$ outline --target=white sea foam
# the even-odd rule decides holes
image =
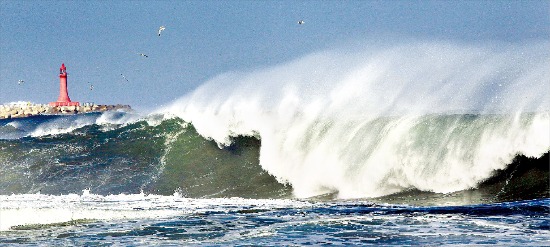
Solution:
[[[100,117],[96,119],[95,123],[99,125],[107,124],[124,125],[132,123],[134,123],[143,119],[144,118],[140,115],[136,113],[132,113],[113,111],[109,111],[102,113]]]
[[[517,154],[539,156],[550,149],[550,99],[547,94],[550,81],[550,42],[536,42],[522,45],[502,44],[480,46],[437,42],[418,42],[409,44],[387,47],[373,47],[358,51],[333,51],[316,53],[282,65],[249,72],[233,72],[220,75],[160,111],[175,115],[193,124],[199,134],[228,146],[232,137],[240,135],[261,137],[260,165],[282,183],[291,183],[297,197],[307,197],[328,192],[338,192],[341,198],[380,196],[412,188],[443,193],[471,188],[487,177],[496,169],[502,169]],[[425,118],[431,114],[440,116],[452,113],[500,114],[494,121],[472,121],[469,126],[458,120],[445,125]],[[525,112],[534,114],[525,118]],[[376,122],[388,119],[384,124]]]
[[[77,129],[94,123],[94,118],[90,116],[85,116],[84,115],[74,118],[56,118],[41,124],[31,131],[30,136],[35,137],[50,135],[57,135],[62,134],[69,133]]]
[[[14,127],[12,128],[19,129],[21,126],[21,124],[15,121],[13,121],[6,124],[8,126]]]
[[[102,126],[102,131],[107,131],[115,129],[122,126],[144,120],[142,115],[135,113],[127,113],[112,111],[102,112],[100,116],[86,114],[80,115],[69,115],[65,117],[54,118],[50,121],[46,121],[29,130],[29,136],[36,137],[51,135],[56,135],[70,133],[79,128],[95,124]],[[158,124],[154,116],[145,117],[145,120],[152,125]]]
[[[311,203],[289,200],[226,198],[214,199],[198,199],[184,198],[176,193],[172,196],[137,194],[122,194],[105,196],[93,194],[88,190],[84,190],[82,194],[56,195],[32,194],[6,195],[0,195],[0,231],[5,231],[14,226],[36,224],[47,224],[67,222],[74,220],[119,220],[164,218],[191,213],[200,213],[206,211],[226,210],[231,209],[236,210],[240,208],[250,208],[251,205],[258,209],[268,209],[288,207],[300,208],[311,205]]]

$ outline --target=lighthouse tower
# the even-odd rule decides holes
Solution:
[[[52,106],[79,106],[79,102],[72,102],[69,97],[68,95],[67,84],[67,74],[65,65],[63,63],[60,68],[60,72],[59,76],[60,80],[60,87],[59,96],[56,102],[50,102],[49,105]]]

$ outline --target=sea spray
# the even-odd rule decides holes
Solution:
[[[250,72],[230,72],[214,78],[162,111],[174,114],[193,125],[198,133],[222,146],[230,145],[232,138],[239,136],[253,136],[261,139],[260,165],[282,183],[288,183],[293,187],[295,196],[308,197],[326,193],[336,193],[343,198],[380,196],[411,189],[444,193],[472,188],[489,177],[495,170],[502,169],[518,154],[539,157],[550,149],[550,133],[549,100],[544,89],[550,85],[550,44],[546,42],[534,42],[528,45],[500,44],[479,46],[441,42],[414,42],[404,45],[372,47],[354,52],[331,51],[314,54],[282,65]]]

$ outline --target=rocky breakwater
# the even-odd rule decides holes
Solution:
[[[92,112],[101,112],[118,110],[127,111],[131,111],[131,107],[128,105],[106,105],[86,104],[79,106],[52,106],[44,104],[8,104],[6,105],[0,105],[0,119],[18,118],[39,115],[73,114],[87,113]]]

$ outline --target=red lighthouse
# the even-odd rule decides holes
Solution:
[[[52,106],[79,106],[79,102],[72,102],[69,97],[68,95],[67,84],[67,74],[65,65],[63,63],[60,68],[60,72],[59,76],[60,80],[60,87],[59,96],[56,102],[50,102],[49,105]]]

